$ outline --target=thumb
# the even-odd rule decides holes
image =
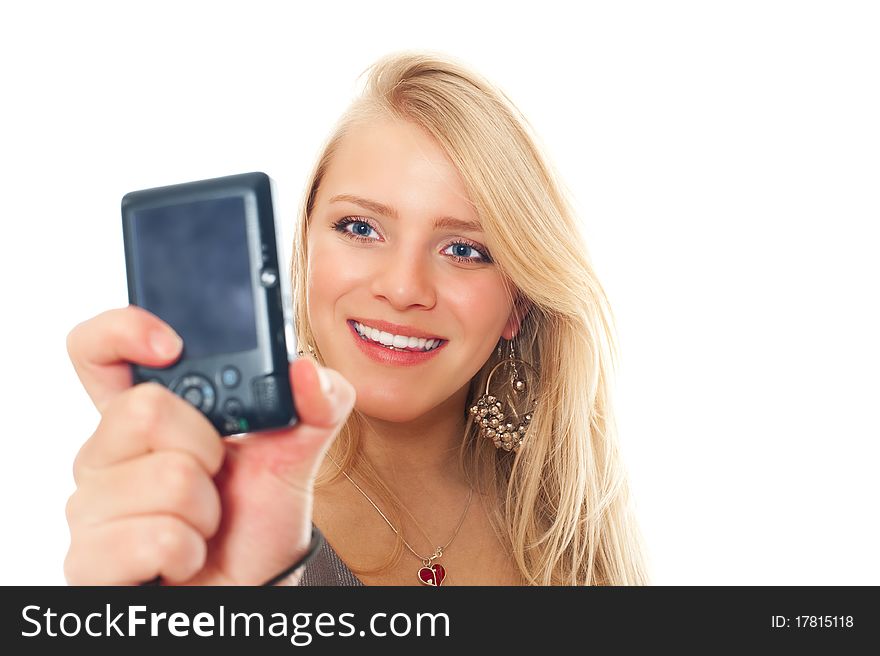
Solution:
[[[294,403],[299,420],[296,426],[273,431],[266,431],[247,436],[239,443],[241,448],[247,452],[247,459],[259,468],[274,474],[297,489],[309,489],[327,450],[341,429],[353,409],[356,397],[355,387],[337,371],[322,367],[311,356],[305,356],[291,362],[289,372]]]
[[[289,374],[294,400],[300,423],[314,427],[331,427],[340,426],[348,416],[354,405],[356,394],[354,386],[335,370],[320,366],[312,356],[300,357],[290,364]]]

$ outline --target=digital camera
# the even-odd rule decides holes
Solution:
[[[289,378],[289,360],[295,348],[291,319],[289,282],[279,266],[271,180],[265,173],[256,172],[130,192],[121,201],[129,302],[152,312],[171,326],[183,339],[182,357],[168,368],[153,368],[132,364],[134,383],[153,381],[165,386],[203,412],[222,436],[292,426],[297,420]]]

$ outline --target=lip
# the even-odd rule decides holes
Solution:
[[[444,341],[448,341],[444,337],[431,334],[414,327],[392,323],[380,320],[376,320],[357,317],[351,317],[348,319],[394,335],[403,335],[428,339],[439,339]]]
[[[412,366],[424,363],[436,356],[449,342],[445,339],[441,344],[430,351],[426,352],[398,350],[391,350],[372,341],[361,337],[354,325],[354,320],[350,319],[346,322],[359,349],[372,360],[381,364],[397,366]]]

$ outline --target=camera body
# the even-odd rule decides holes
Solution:
[[[294,349],[288,281],[279,268],[271,179],[265,173],[255,172],[130,192],[121,201],[129,302],[150,311],[170,325],[184,340],[181,359],[165,369],[132,364],[133,383],[152,381],[164,385],[202,411],[222,436],[296,425],[297,419],[289,379],[289,358]]]

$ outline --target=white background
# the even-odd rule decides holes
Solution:
[[[880,22],[872,2],[456,2],[153,2],[32,2],[0,8],[0,183],[2,191],[2,440],[0,584],[63,584],[62,562],[69,542],[63,507],[73,488],[71,461],[98,421],[67,360],[64,337],[77,322],[127,301],[118,201],[129,190],[252,170],[266,170],[277,182],[286,257],[300,195],[318,148],[356,90],[357,75],[379,56],[403,48],[430,48],[456,55],[503,88],[526,114],[577,204],[595,264],[616,311],[623,354],[618,389],[621,438],[657,584],[880,584],[877,465],[880,454],[877,224],[880,217]]]

